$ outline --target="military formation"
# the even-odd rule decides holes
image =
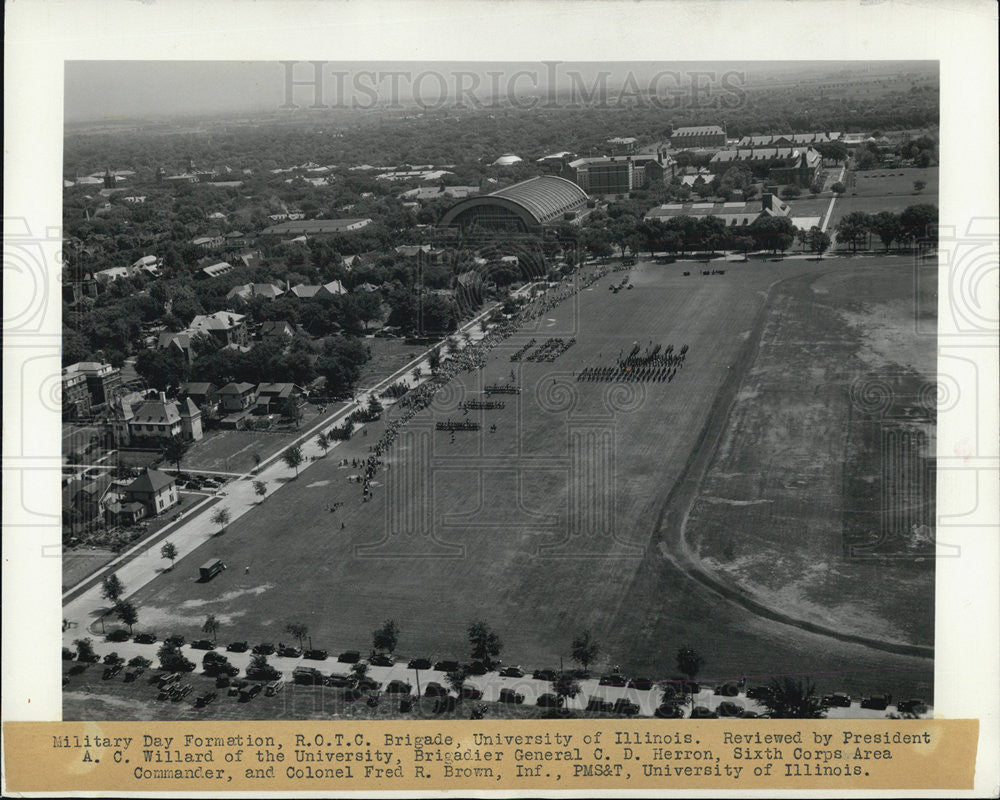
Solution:
[[[578,382],[629,382],[633,381],[650,382],[671,382],[684,364],[689,345],[685,344],[676,352],[672,344],[665,346],[651,343],[644,349],[636,342],[628,353],[620,352],[614,365],[606,366],[601,365],[585,367],[576,377]]]

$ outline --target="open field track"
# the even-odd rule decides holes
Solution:
[[[336,447],[196,551],[134,594],[142,628],[195,636],[207,613],[220,619],[220,639],[281,640],[288,622],[305,623],[317,648],[366,650],[372,630],[390,616],[400,625],[400,654],[461,658],[466,654],[465,624],[482,617],[503,636],[505,661],[556,667],[573,634],[589,627],[603,646],[600,661],[663,677],[672,672],[675,648],[688,643],[706,655],[706,674],[836,673],[838,688],[924,687],[930,684],[926,646],[823,624],[747,593],[700,559],[695,543],[686,540],[685,522],[711,466],[767,319],[777,281],[859,268],[859,262],[788,260],[782,263],[730,265],[725,276],[683,276],[681,263],[663,268],[643,263],[629,273],[634,289],[610,292],[626,273],[612,273],[552,309],[494,350],[483,369],[458,376],[440,390],[431,406],[404,426],[376,479],[374,499],[364,503],[350,461],[364,458],[384,429],[385,418]],[[670,382],[578,382],[581,368],[611,364],[635,344],[690,345],[685,363]],[[510,359],[534,338],[538,346],[554,336],[573,343],[552,362]],[[196,565],[211,557],[220,557],[232,567],[209,583],[196,583]],[[501,400],[505,407],[463,412],[462,403],[469,400]],[[480,430],[440,431],[437,422],[476,421]],[[520,394],[484,394],[490,384],[515,384]]]

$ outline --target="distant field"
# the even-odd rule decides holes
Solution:
[[[589,627],[603,645],[600,661],[655,675],[671,675],[675,648],[687,642],[706,653],[706,677],[784,671],[820,673],[838,669],[837,686],[882,688],[884,669],[896,670],[896,686],[915,670],[926,676],[929,661],[867,649],[763,619],[692,581],[659,532],[668,496],[703,444],[706,428],[725,424],[729,408],[712,404],[740,387],[744,371],[753,361],[769,286],[778,279],[854,269],[857,263],[791,260],[729,268],[725,276],[681,276],[684,267],[641,264],[630,274],[635,288],[615,294],[607,291],[623,274],[613,274],[560,305],[495,351],[482,372],[463,375],[443,388],[432,406],[405,427],[378,478],[374,501],[366,503],[340,459],[364,458],[382,423],[341,445],[189,557],[135,594],[143,627],[195,635],[209,612],[221,621],[220,639],[282,640],[287,622],[306,623],[317,647],[367,650],[372,630],[389,616],[402,628],[398,651],[404,656],[464,657],[466,623],[482,617],[501,633],[505,660],[536,666],[556,666],[574,632]],[[690,346],[687,362],[672,383],[577,383],[575,376],[582,366],[608,364],[635,342]],[[504,409],[469,412],[482,430],[451,434],[434,430],[434,423],[465,418],[458,405],[494,382],[518,384],[520,395],[496,395]],[[510,362],[510,355],[534,338],[540,343],[549,337],[576,338],[572,347],[552,363]],[[196,566],[215,555],[232,567],[208,584],[195,583]],[[827,601],[844,606],[857,598],[847,595]],[[336,513],[327,510],[336,500],[345,503]]]

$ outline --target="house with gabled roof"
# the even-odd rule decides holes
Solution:
[[[125,487],[124,494],[125,503],[140,503],[145,507],[148,515],[153,516],[159,515],[178,504],[179,498],[175,479],[166,473],[158,470],[147,468],[145,472]]]
[[[206,333],[212,335],[223,345],[231,345],[246,346],[248,338],[244,315],[229,311],[219,311],[208,315],[196,315],[188,327],[188,331],[192,333]]]
[[[224,412],[231,413],[244,411],[254,405],[256,398],[256,385],[243,382],[231,382],[222,387],[219,391],[219,399]]]

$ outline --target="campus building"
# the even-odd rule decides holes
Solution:
[[[459,227],[466,229],[478,226],[486,229],[516,232],[538,231],[544,227],[567,221],[577,222],[587,215],[588,196],[582,188],[572,181],[557,176],[538,176],[482,196],[469,198],[454,205],[443,214],[440,225]]]
[[[581,158],[571,162],[567,165],[575,182],[591,196],[603,197],[624,196],[634,190],[643,188],[663,182],[665,173],[673,174],[675,163],[671,158],[660,153],[655,155],[646,155]]]
[[[157,397],[149,399],[134,407],[123,398],[114,405],[112,425],[116,446],[121,447],[140,445],[160,446],[175,438],[182,438],[189,441],[198,441],[203,438],[202,413],[199,407],[188,397],[181,401],[167,400],[165,393],[160,392]]]
[[[372,223],[372,218],[345,218],[343,219],[321,219],[288,221],[267,227],[263,230],[261,235],[272,237],[299,236],[320,236],[351,232],[360,230]]]
[[[759,202],[696,203],[677,203],[667,204],[652,208],[644,217],[648,220],[668,220],[672,218],[684,216],[698,218],[712,216],[720,219],[725,223],[727,228],[736,227],[748,227],[759,218],[763,216],[786,217],[790,215],[791,210],[789,206],[771,193],[764,193]]]
[[[746,166],[755,177],[765,179],[774,184],[797,184],[801,186],[809,186],[816,178],[822,166],[822,157],[819,152],[809,147],[764,147],[762,148],[742,149],[738,148],[721,150],[712,157],[709,166],[712,173],[722,175],[728,169],[735,166]]]
[[[673,131],[670,137],[671,147],[676,150],[710,147],[724,147],[726,143],[726,132],[722,127],[715,125],[703,126],[679,127]]]
[[[90,395],[91,407],[103,406],[111,402],[123,391],[121,371],[111,365],[97,362],[79,362],[62,369],[63,382],[65,387],[67,380],[79,376],[83,376],[88,391]],[[79,386],[79,381],[71,382],[74,387]]]

